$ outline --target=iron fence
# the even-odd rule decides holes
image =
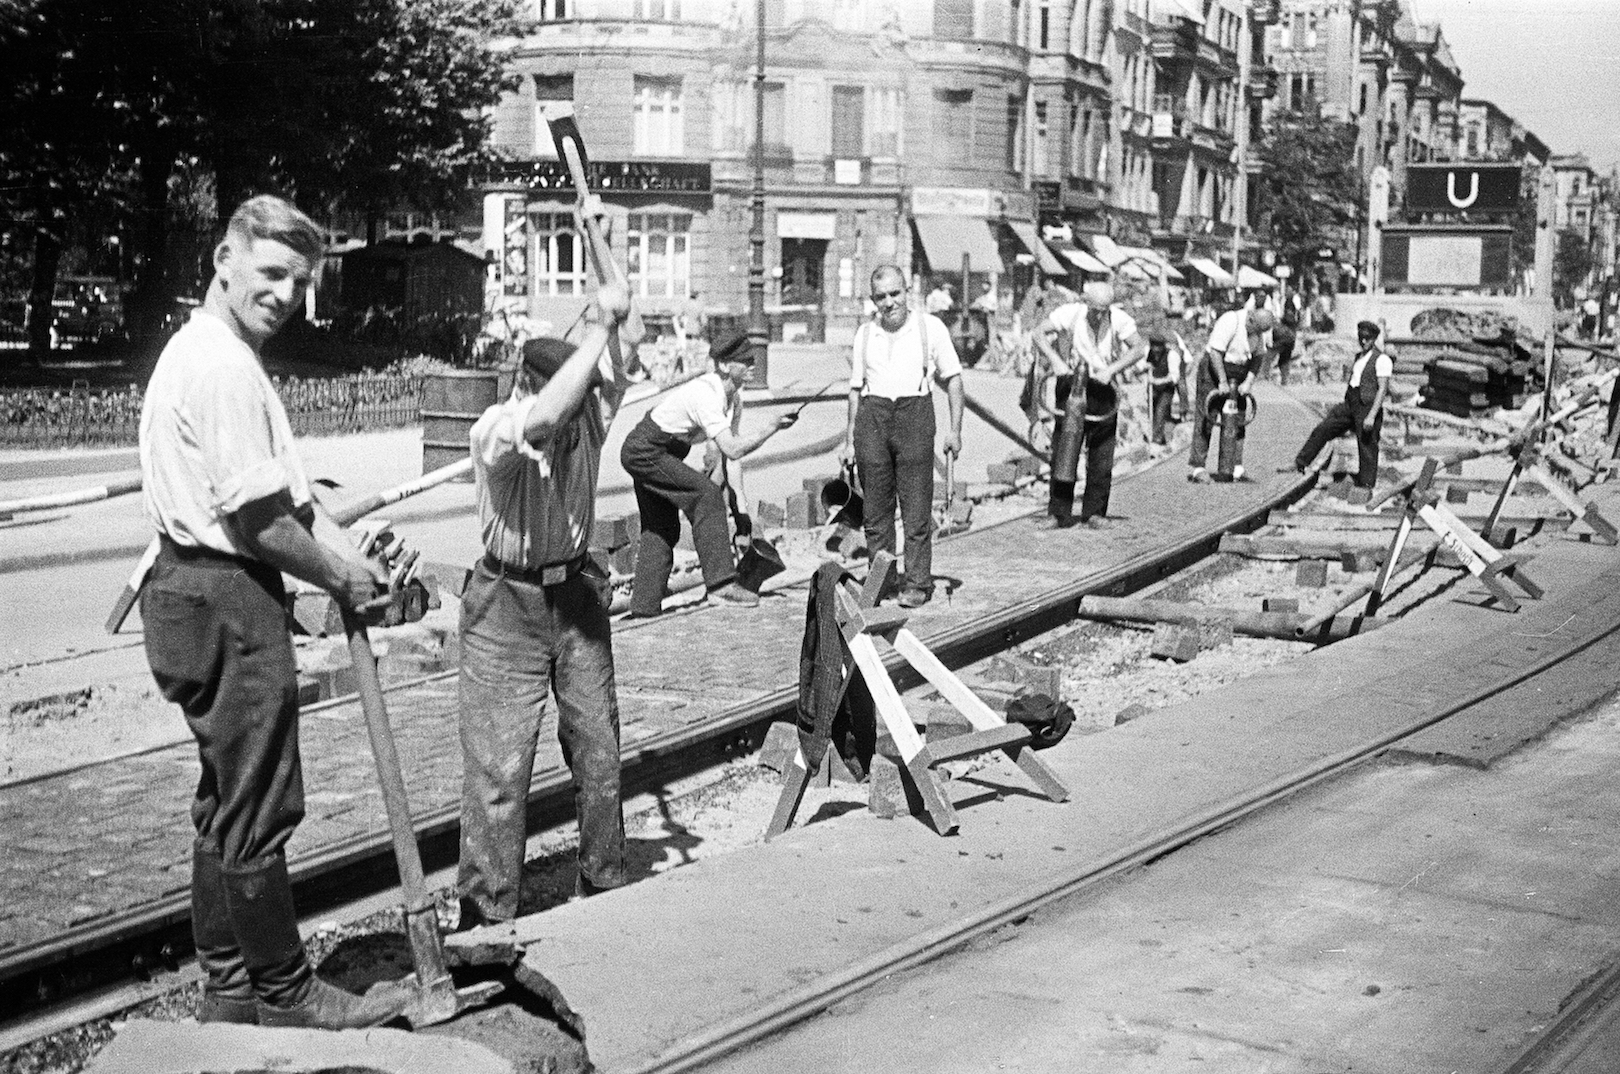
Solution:
[[[92,389],[78,384],[70,389],[33,388],[0,390],[0,446],[15,448],[51,448],[67,446],[134,446],[137,442],[143,394],[139,386],[125,389]],[[412,425],[419,421],[422,377],[385,374],[360,374],[331,379],[274,378],[274,383],[286,409],[295,435],[329,435]]]

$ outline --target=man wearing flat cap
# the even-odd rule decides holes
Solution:
[[[680,515],[688,516],[708,596],[720,605],[757,606],[759,596],[739,585],[722,486],[684,461],[695,445],[710,440],[725,460],[738,461],[797,420],[794,414],[784,415],[748,437],[741,433],[742,404],[739,392],[754,363],[753,347],[745,333],[731,333],[713,342],[710,354],[714,368],[675,389],[648,412],[629,434],[621,451],[621,463],[632,479],[641,526],[630,612],[635,618],[660,615],[664,592],[673,567],[673,550],[680,537]],[[747,514],[739,514],[739,538],[752,530]],[[733,491],[741,498],[740,472],[733,474]]]
[[[507,921],[518,915],[526,833],[525,812],[536,746],[550,694],[556,698],[557,734],[572,775],[580,836],[576,893],[589,894],[624,884],[618,714],[609,618],[611,591],[606,575],[587,555],[593,522],[601,449],[628,381],[623,370],[609,355],[609,336],[629,312],[629,298],[622,288],[604,285],[593,304],[598,316],[575,345],[552,337],[527,341],[511,398],[488,408],[470,430],[476,510],[485,550],[462,595],[460,622],[460,736],[465,760],[458,887],[462,926]]]
[[[1309,435],[1294,461],[1294,468],[1302,473],[1308,469],[1328,443],[1347,432],[1355,433],[1358,447],[1359,467],[1354,486],[1370,491],[1376,483],[1383,409],[1393,372],[1393,358],[1379,345],[1380,325],[1370,321],[1360,321],[1357,327],[1359,351],[1351,366],[1350,375],[1343,401],[1333,406]]]
[[[1148,354],[1134,318],[1115,304],[1114,288],[1107,282],[1095,281],[1084,284],[1080,301],[1056,307],[1036,332],[1035,343],[1055,374],[1055,403],[1062,417],[1053,432],[1053,469],[1050,485],[1048,512],[1057,528],[1071,525],[1079,454],[1083,451],[1085,478],[1079,522],[1089,528],[1102,528],[1111,497],[1111,481],[1117,442],[1119,394],[1114,382],[1120,373]],[[1052,343],[1061,332],[1069,339],[1067,360]]]

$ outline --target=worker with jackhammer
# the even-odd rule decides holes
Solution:
[[[1055,376],[1055,402],[1061,417],[1053,433],[1052,465],[1048,509],[1053,529],[1074,525],[1073,506],[1081,452],[1085,457],[1085,480],[1078,523],[1089,528],[1103,528],[1111,495],[1112,472],[1117,441],[1120,390],[1114,382],[1120,373],[1148,355],[1148,346],[1131,315],[1114,304],[1114,289],[1109,283],[1093,281],[1083,286],[1081,300],[1056,307],[1036,331],[1034,342]],[[1052,341],[1062,332],[1069,337],[1069,358],[1062,357]]]
[[[551,696],[555,698],[557,735],[573,780],[580,837],[575,894],[590,895],[624,884],[624,826],[620,796],[620,737],[609,611],[612,590],[605,572],[589,557],[602,445],[630,380],[609,342],[630,311],[624,288],[604,284],[595,295],[589,324],[577,344],[545,337],[525,342],[512,396],[486,409],[470,431],[477,515],[485,549],[462,595],[460,622],[460,734],[464,763],[459,869],[456,886],[462,927],[508,921],[519,912],[526,833],[526,807],[537,742]]]
[[[349,611],[373,618],[388,605],[384,566],[365,558],[314,501],[285,410],[260,361],[261,347],[299,310],[324,250],[324,232],[307,216],[281,198],[264,195],[239,205],[213,255],[214,271],[204,302],[162,350],[143,400],[139,445],[146,511],[158,530],[160,549],[140,596],[148,663],[165,698],[179,705],[196,740],[202,769],[190,813],[196,830],[192,859],[192,932],[204,982],[199,1021],[336,1029],[374,1026],[401,1014],[411,994],[398,984],[380,984],[360,997],[316,978],[300,936],[283,849],[304,813],[296,663],[285,612],[284,573],[321,587]]]
[[[1236,422],[1234,463],[1230,476],[1231,480],[1243,480],[1242,452],[1246,431],[1244,411],[1262,360],[1268,349],[1268,335],[1275,322],[1273,314],[1265,309],[1238,308],[1222,314],[1214,323],[1204,354],[1198,364],[1194,391],[1194,429],[1189,458],[1188,481],[1203,482],[1210,477],[1204,466],[1212,437],[1225,421]]]

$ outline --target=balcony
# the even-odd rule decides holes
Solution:
[[[1248,88],[1248,96],[1251,103],[1270,99],[1276,96],[1279,90],[1280,72],[1274,67],[1254,67],[1251,72]]]

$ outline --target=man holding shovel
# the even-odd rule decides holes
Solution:
[[[537,742],[550,694],[557,700],[557,733],[573,778],[580,835],[576,894],[591,895],[624,884],[624,829],[620,799],[619,726],[609,617],[611,590],[606,576],[587,555],[593,523],[601,450],[610,424],[629,382],[621,363],[609,358],[609,338],[630,312],[628,293],[619,285],[605,284],[595,295],[596,318],[576,345],[546,337],[526,342],[512,397],[486,410],[471,430],[476,509],[485,550],[463,594],[460,619],[460,736],[465,760],[458,883],[461,927],[507,921],[518,915],[526,833],[526,805]]]
[[[630,432],[621,451],[621,464],[632,479],[642,526],[630,610],[637,619],[658,616],[673,565],[673,548],[679,539],[681,513],[688,517],[709,598],[721,605],[757,607],[760,597],[737,583],[737,566],[728,532],[725,495],[720,485],[684,461],[695,445],[710,440],[726,460],[739,460],[797,421],[797,412],[783,415],[750,435],[741,434],[742,403],[739,390],[751,372],[754,356],[748,336],[736,332],[714,342],[710,355],[715,369],[683,384],[654,406]],[[738,512],[739,539],[752,531],[748,515]]]
[[[295,448],[286,412],[259,361],[260,348],[298,311],[324,248],[322,231],[284,199],[259,195],[238,207],[214,256],[215,272],[202,307],[167,344],[154,370],[144,401],[139,440],[146,508],[159,533],[160,548],[140,598],[148,663],[165,697],[180,706],[197,740],[202,769],[193,806],[192,925],[197,957],[206,977],[198,1020],[333,1029],[373,1026],[400,1014],[410,994],[395,985],[379,985],[362,998],[316,978],[299,935],[283,848],[303,816],[296,666],[284,610],[283,572],[326,589],[348,611],[374,615],[389,601],[378,592],[386,577],[316,505]]]

